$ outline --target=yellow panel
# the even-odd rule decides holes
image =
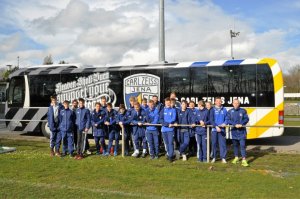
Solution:
[[[274,66],[277,62],[275,59],[267,58],[263,58],[265,59],[261,59],[257,64],[263,64],[267,63],[270,67]]]
[[[277,73],[274,77],[274,93],[275,93],[283,87],[283,82],[282,73],[281,71]]]
[[[246,108],[247,114],[249,115],[255,110],[257,109],[255,108]]]

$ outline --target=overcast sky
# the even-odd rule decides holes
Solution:
[[[159,0],[46,0],[0,0],[0,66],[5,66],[9,64],[17,65],[17,57],[20,56],[20,67],[41,64],[45,56],[51,54],[55,63],[61,60],[72,62],[96,65],[145,64],[157,62],[158,58],[158,10]],[[230,37],[229,30],[233,29],[240,32],[240,36],[234,39],[234,57],[238,59],[271,57],[277,59],[285,71],[290,67],[300,63],[300,1],[295,0],[165,0],[166,42],[166,60],[170,62],[224,60],[230,59]]]

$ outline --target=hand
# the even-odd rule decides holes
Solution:
[[[217,126],[216,128],[217,132],[221,132],[221,128]]]
[[[226,124],[222,123],[224,124],[219,125],[222,127],[226,127]]]
[[[123,122],[119,122],[119,125],[122,126],[123,124]]]
[[[169,124],[169,128],[172,128],[173,126],[175,126],[175,124]],[[176,125],[177,125],[177,124]]]
[[[99,124],[94,124],[95,127],[99,126],[97,125]]]
[[[192,124],[192,127],[195,127],[195,124]]]
[[[140,126],[144,125],[140,122],[138,122],[138,125]]]
[[[203,121],[201,119],[200,124],[202,126],[204,126],[205,125]]]
[[[173,126],[177,127],[179,125],[176,123],[175,122]]]
[[[86,127],[84,131],[87,133],[89,129],[87,128]]]
[[[243,126],[240,124],[236,124],[235,127],[237,128],[241,128]]]
[[[104,124],[106,125],[110,125],[110,123],[106,121]]]

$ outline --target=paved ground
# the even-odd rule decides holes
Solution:
[[[247,143],[247,150],[264,151],[270,152],[285,153],[295,153],[300,154],[300,136],[279,136],[281,137],[261,138],[262,139],[248,140]],[[23,140],[34,141],[40,141],[47,142],[50,141],[46,138],[40,133],[32,133],[16,132],[10,131],[5,128],[5,125],[0,123],[0,140],[4,138],[5,139]],[[90,139],[91,143],[93,143],[93,139]]]

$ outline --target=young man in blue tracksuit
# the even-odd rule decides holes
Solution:
[[[119,144],[119,130],[116,122],[117,114],[118,114],[116,110],[114,110],[111,103],[107,103],[106,113],[105,126],[106,124],[109,140],[108,148],[106,154],[107,155],[109,155],[110,152],[113,144],[113,140],[115,140],[114,152],[114,156],[117,156],[118,152]]]
[[[134,157],[138,157],[140,153],[139,152],[140,147],[141,149],[140,143],[142,143],[143,150],[142,154],[142,158],[146,158],[147,143],[145,135],[145,128],[143,125],[145,122],[146,117],[146,113],[145,111],[141,109],[140,104],[137,102],[135,102],[134,105],[134,111],[131,112],[130,121],[130,122],[132,126],[133,140],[135,144],[136,149],[132,155]]]
[[[196,128],[195,127],[191,127],[193,128],[190,128],[190,134],[189,151],[189,156],[194,156],[192,155],[196,154],[197,149],[197,145],[195,136],[195,132]],[[196,117],[196,113],[198,109],[195,107],[195,103],[194,101],[190,101],[189,104],[189,109],[192,115],[192,118],[195,118]]]
[[[158,100],[158,96],[157,95],[153,95],[152,98],[152,99],[154,103],[155,108],[157,109],[159,114],[160,114],[160,113],[164,106],[163,103],[162,103]],[[163,141],[162,139],[162,135],[163,134],[159,133],[158,140],[159,138],[159,147],[162,146]],[[159,125],[158,130],[159,132],[161,132],[161,128]]]
[[[157,126],[153,126],[149,125],[147,127],[147,124],[158,124],[159,120],[159,113],[158,109],[155,108],[153,100],[150,100],[148,104],[148,109],[146,112],[146,119],[145,123],[146,127],[146,137],[149,147],[150,160],[151,159],[158,159],[159,153],[159,142],[158,137],[159,133],[158,128]]]
[[[195,125],[199,125],[201,126],[197,126],[195,129],[196,134],[195,134],[197,145],[197,155],[198,161],[202,162],[206,162],[207,160],[207,130],[205,126],[208,124],[209,124],[209,115],[208,111],[205,107],[204,101],[199,101],[198,104],[198,109],[194,118],[194,123]]]
[[[132,95],[129,99],[129,107],[127,108],[126,115],[127,119],[130,120],[131,118],[131,114],[133,110],[134,112],[134,103],[137,101],[135,97],[133,96]],[[129,140],[132,146],[135,152],[136,148],[135,144],[133,140],[133,130],[131,125],[128,125],[128,128]]]
[[[247,135],[246,128],[242,126],[244,126],[249,122],[249,118],[246,110],[242,108],[240,108],[240,102],[238,99],[234,99],[236,100],[233,100],[233,108],[228,111],[227,116],[228,124],[233,126],[231,129],[232,140],[234,149],[234,153],[235,159],[231,162],[236,165],[239,161],[238,154],[239,156],[239,144],[240,146],[241,153],[242,159],[242,166],[249,166],[246,159],[246,143],[245,145],[246,139],[246,133]]]
[[[69,101],[65,101],[63,102],[64,110],[63,108],[60,112],[60,130],[62,138],[63,145],[62,152],[62,156],[65,156],[66,154],[67,149],[71,158],[72,156],[73,158],[74,144],[74,137],[73,130],[75,122],[75,114],[69,107]]]
[[[175,126],[179,125],[177,128],[177,139],[179,143],[179,151],[182,156],[183,161],[186,161],[187,159],[185,152],[189,145],[190,137],[190,127],[186,126],[179,126],[182,125],[189,125],[193,123],[192,119],[193,120],[191,111],[188,109],[187,108],[187,101],[183,100],[181,103],[181,108],[177,110],[177,122],[175,125]]]
[[[106,111],[107,104],[107,100],[105,96],[102,96],[101,99],[101,109],[102,111]]]
[[[165,101],[165,106],[161,112],[160,113],[160,122],[162,125],[161,131],[162,133],[163,139],[167,153],[168,159],[171,162],[173,162],[174,158],[174,123],[176,122],[176,118],[177,114],[176,113],[176,109],[171,107],[171,102],[170,98],[166,98]]]
[[[48,126],[49,127],[51,132],[50,135],[50,156],[53,157],[54,155],[59,156],[61,156],[59,149],[60,149],[61,141],[61,134],[59,128],[59,114],[62,108],[62,105],[57,102],[57,98],[55,96],[51,96],[50,98],[51,102],[50,106],[49,106],[47,114]],[[55,147],[55,152],[54,150]]]
[[[90,117],[90,112],[89,110],[85,108],[85,101],[83,98],[79,98],[79,106],[77,110],[76,111],[76,118],[77,136],[77,154],[75,157],[75,159],[80,160],[83,158],[83,155],[86,139],[85,135],[87,135],[89,129],[91,124]]]
[[[100,144],[103,150],[103,155],[107,154],[106,153],[106,149],[105,140],[106,133],[104,127],[104,123],[106,118],[106,114],[104,110],[101,109],[101,105],[99,102],[95,103],[95,108],[91,114],[91,123],[93,130],[93,134],[95,142],[96,148],[96,155],[100,155]]]
[[[148,101],[145,97],[142,101],[141,108],[146,112],[148,108]]]
[[[215,100],[215,106],[210,110],[212,111],[210,115],[210,124],[213,126],[211,135],[212,145],[212,149],[213,153],[212,158],[213,158],[211,162],[214,163],[216,160],[217,143],[218,141],[220,152],[220,157],[222,161],[222,163],[227,163],[226,160],[227,151],[226,144],[226,134],[225,127],[227,124],[227,109],[222,106],[222,102],[220,97],[216,97]]]
[[[130,136],[128,128],[129,128],[129,123],[128,117],[126,113],[125,105],[124,104],[120,104],[118,114],[116,119],[116,123],[120,125],[119,126],[124,128],[124,138],[125,150],[124,155],[127,156],[129,155],[129,144]]]

